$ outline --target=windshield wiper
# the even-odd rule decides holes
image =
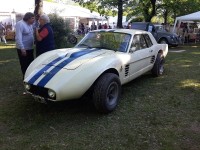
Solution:
[[[115,51],[117,50],[113,49],[103,46],[98,46],[100,47],[94,47],[97,48],[102,49],[106,49]]]

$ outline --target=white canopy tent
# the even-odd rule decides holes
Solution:
[[[173,31],[174,32],[175,32],[175,28],[178,20],[180,24],[181,21],[189,21],[200,20],[200,11],[186,15],[178,17],[177,16],[174,24]]]
[[[73,18],[74,21],[73,30],[74,28],[74,30],[78,29],[80,21],[80,19],[84,20],[87,19],[86,23],[87,22],[89,22],[89,27],[92,21],[93,22],[102,21],[106,20],[106,18],[102,16],[98,13],[96,12],[92,12],[88,9],[79,6],[69,5],[62,4],[56,3],[52,3],[44,1],[43,4],[43,12],[47,14],[56,13],[63,17],[64,18]],[[72,22],[73,22],[73,21],[69,21]]]
[[[62,3],[53,3],[45,1],[43,1],[43,12],[47,14],[56,13],[63,17],[64,18],[73,18],[74,21],[75,19],[74,28],[78,28],[79,22],[80,19],[84,20],[97,21],[95,20],[102,21],[106,20],[107,19],[96,12],[92,12],[88,9],[79,6],[60,4]],[[34,0],[28,0],[31,2],[27,2],[27,0],[7,0],[1,5],[0,6],[0,23],[1,21],[4,23],[11,23],[13,27],[18,19],[17,16],[20,16],[26,13],[27,12],[33,12],[34,10]]]
[[[100,13],[94,12],[90,12],[90,10],[79,6],[67,5],[56,3],[52,3],[44,1],[43,4],[43,9],[44,13],[48,13],[46,14],[53,13],[59,13],[60,16],[67,17],[78,17],[83,18],[100,19],[106,19],[99,14]]]

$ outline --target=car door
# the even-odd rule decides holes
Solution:
[[[149,36],[147,35],[149,34],[136,34],[135,36],[134,34],[133,40],[131,45],[131,49],[130,53],[131,57],[129,65],[129,75],[130,79],[132,79],[148,71],[150,67],[151,65],[152,67],[152,62],[151,64],[153,53],[153,45]]]

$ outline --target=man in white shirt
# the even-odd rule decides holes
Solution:
[[[16,46],[20,63],[21,67],[22,75],[23,73],[23,79],[26,71],[26,70],[32,61],[34,60],[33,51],[34,37],[32,24],[34,23],[35,17],[34,19],[34,14],[30,12],[28,12],[24,15],[23,19],[18,22],[17,21],[16,28],[16,34],[15,38],[16,42]]]

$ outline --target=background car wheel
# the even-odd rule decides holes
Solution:
[[[153,75],[157,77],[163,74],[164,70],[164,58],[161,53],[158,53],[156,60],[153,67],[151,71]]]
[[[107,74],[103,74],[97,81],[94,86],[93,99],[94,104],[96,108],[99,112],[108,113],[114,110],[116,107],[118,103],[121,93],[121,84],[119,78],[116,74],[110,73],[105,73]]]
[[[77,37],[73,35],[69,35],[68,40],[71,44],[77,44],[78,39],[77,38]]]
[[[166,39],[162,39],[158,42],[161,44],[168,44],[168,41]]]

